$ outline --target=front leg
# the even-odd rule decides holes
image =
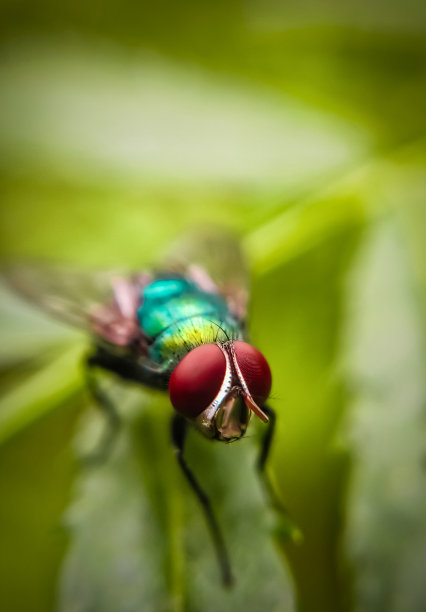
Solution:
[[[172,440],[176,453],[177,459],[182,470],[193,491],[197,497],[201,505],[209,528],[212,536],[220,567],[224,586],[231,587],[233,580],[229,558],[224,539],[221,532],[208,497],[200,485],[191,469],[188,466],[183,455],[185,441],[187,430],[187,422],[185,418],[178,414],[174,414],[172,421]]]
[[[282,501],[279,497],[267,473],[266,468],[275,431],[276,423],[276,412],[270,407],[265,405],[261,408],[269,418],[268,427],[263,439],[261,449],[257,461],[256,466],[262,482],[271,503],[274,508],[279,512],[282,523],[282,527],[287,537],[296,542],[300,541],[303,537],[302,532],[290,516]]]
[[[268,406],[264,405],[262,409],[268,417],[269,420],[267,426],[267,430],[263,438],[261,447],[256,466],[263,484],[274,507],[281,512],[285,510],[275,491],[275,490],[266,471],[266,466],[269,455],[275,431],[276,421],[276,414],[274,410]]]

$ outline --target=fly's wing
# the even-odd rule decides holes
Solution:
[[[165,268],[182,273],[194,280],[203,290],[217,292],[224,296],[232,313],[236,316],[241,325],[244,325],[247,313],[249,294],[249,275],[241,249],[236,238],[224,230],[218,228],[207,230],[203,228],[186,235],[179,239],[167,252],[164,261]]]
[[[6,281],[18,294],[53,316],[72,325],[88,331],[106,342],[122,347],[139,345],[141,353],[145,352],[146,344],[136,316],[138,303],[144,286],[150,278],[148,274],[125,275],[117,271],[100,272],[96,274],[82,271],[76,271],[59,266],[40,263],[17,263],[8,266],[2,270],[2,276]]]

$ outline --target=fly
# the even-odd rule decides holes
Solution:
[[[247,275],[241,252],[236,242],[221,234],[182,240],[155,270],[132,274],[112,273],[93,275],[45,266],[11,266],[6,274],[9,281],[20,294],[52,314],[88,331],[92,339],[92,351],[86,361],[88,386],[95,399],[108,418],[109,425],[102,446],[104,452],[109,446],[120,420],[115,408],[99,387],[95,374],[97,367],[111,372],[123,379],[168,392],[174,410],[171,426],[171,435],[178,462],[189,484],[199,501],[212,534],[224,586],[233,583],[228,551],[209,498],[184,458],[185,439],[189,425],[208,438],[229,443],[243,437],[253,414],[266,424],[267,428],[256,466],[269,489],[265,469],[275,424],[275,412],[266,404],[271,388],[271,373],[267,360],[259,350],[248,343],[246,327],[248,298]]]

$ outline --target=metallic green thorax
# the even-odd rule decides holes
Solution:
[[[183,277],[176,276],[167,278],[157,278],[143,289],[142,303],[138,310],[138,317],[144,333],[151,341],[149,350],[151,359],[165,367],[180,360],[192,349],[202,344],[241,338],[241,331],[235,318],[231,313],[225,300],[218,294],[201,290],[195,283]]]

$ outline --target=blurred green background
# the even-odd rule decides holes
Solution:
[[[111,458],[96,470],[84,470],[76,458],[92,447],[102,423],[85,392],[80,362],[87,348],[84,337],[46,319],[2,289],[0,363],[0,606],[9,612],[36,612],[262,610],[408,612],[424,610],[426,553],[425,420],[426,206],[426,10],[423,1],[261,2],[60,3],[5,0],[1,5],[1,222],[0,257],[63,260],[82,267],[141,267],[155,260],[173,238],[194,225],[220,224],[238,234],[253,271],[251,329],[253,341],[268,357],[274,374],[273,403],[280,418],[269,471],[286,506],[303,533],[303,542],[289,543],[278,517],[271,512],[253,473],[257,429],[243,443],[222,448],[191,436],[189,453],[212,497],[231,550],[238,582],[232,592],[223,591],[203,518],[175,466],[167,432],[170,409],[164,397],[135,389],[113,389],[127,422]]]

